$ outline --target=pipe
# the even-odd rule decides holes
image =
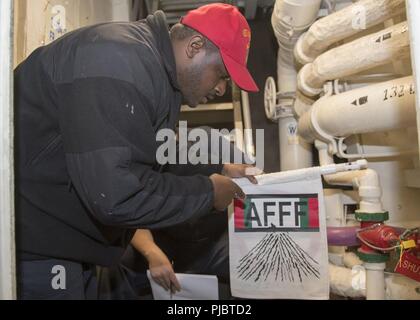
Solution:
[[[242,101],[243,120],[244,124],[244,133],[245,151],[249,158],[254,159],[255,157],[255,147],[253,139],[252,126],[251,114],[250,109],[249,95],[246,91],[241,91]]]
[[[297,130],[297,121],[293,114],[293,110],[294,98],[296,94],[297,71],[294,63],[293,50],[296,43],[299,37],[315,20],[318,14],[322,0],[277,0],[272,17],[272,23],[274,31],[279,43],[278,64],[279,108],[281,111],[279,123],[280,170],[285,171],[311,167],[313,162],[313,157],[311,146],[299,137]]]
[[[278,127],[279,129],[280,164],[281,171],[287,171],[311,167],[313,163],[313,159],[312,146],[299,136],[298,131],[298,122],[291,113],[289,116],[280,118]]]
[[[413,66],[416,87],[420,89],[420,35],[418,31],[420,28],[420,1],[411,1],[407,0],[407,16],[410,33],[411,43],[411,59]],[[417,131],[419,138],[420,136],[420,98],[419,94],[416,98],[417,114]],[[418,141],[420,148],[420,139]]]
[[[318,14],[322,0],[277,0],[275,4],[274,11],[272,17],[272,23],[274,31],[280,47],[288,51],[293,58],[293,50],[296,43],[301,34],[314,22]]]
[[[359,207],[359,211],[366,213],[373,213],[384,212],[380,199],[382,195],[378,173],[371,169],[366,169],[364,170],[360,170],[341,172],[324,176],[325,181],[329,184],[333,185],[348,186],[353,186],[356,190],[357,188],[361,199]],[[319,152],[319,158],[321,163],[321,167],[324,167],[331,162],[332,157],[328,157],[328,145],[324,143],[317,141],[315,145]]]
[[[329,264],[330,288],[332,293],[341,296],[353,298],[362,298],[366,296],[366,291],[364,283],[366,275],[365,274],[365,270],[361,267],[357,269],[353,270],[347,268],[336,266],[332,264]]]
[[[322,54],[311,63],[305,65],[298,74],[298,87],[305,95],[312,96],[316,96],[320,94],[326,81],[330,80],[339,79],[376,67],[390,63],[394,60],[400,60],[409,58],[410,54],[410,46],[407,22],[403,22],[379,32],[356,40]]]
[[[317,178],[321,175],[328,175],[337,173],[363,169],[367,167],[367,161],[363,160],[360,160],[355,162],[349,163],[343,163],[317,167],[313,167],[285,172],[281,172],[263,175],[256,177],[258,181],[259,185],[267,185],[292,182],[296,181],[309,180]]]
[[[361,0],[314,23],[308,31],[300,37],[295,48],[294,54],[298,62],[305,64],[312,62],[318,56],[334,43],[356,34],[362,30],[366,29],[385,21],[397,15],[404,13],[405,9],[405,0]]]
[[[357,237],[356,233],[359,229],[360,231],[360,227],[327,227],[327,232],[328,246],[347,246],[345,247],[359,246],[360,242]]]
[[[381,201],[382,191],[380,185],[378,173],[371,169],[346,172],[341,172],[330,175],[323,175],[326,182],[332,185],[348,185],[350,184],[357,188],[361,199],[359,207],[359,212],[370,213],[375,213],[384,212]],[[376,264],[370,263],[365,263],[366,273],[366,295],[368,300],[379,300],[385,298],[385,277],[384,273],[385,267],[385,263],[380,263]],[[317,141],[315,145],[319,151],[321,164],[322,166],[322,162],[331,162],[331,157],[328,156],[328,145],[324,143]],[[346,236],[351,237],[347,233]],[[350,240],[348,237],[346,240]]]
[[[360,264],[355,264],[356,268],[346,265],[346,268],[329,264],[330,289],[332,293],[340,296],[352,298],[361,298],[366,297],[367,278],[371,279],[371,274],[362,267],[356,267]],[[385,273],[385,299],[390,300],[419,300],[420,298],[419,283],[408,278],[402,275],[394,273]],[[368,286],[369,293],[367,299],[372,300],[372,286]]]
[[[346,252],[343,256],[343,262],[344,266],[350,269],[351,269],[357,266],[361,266],[363,263],[363,261],[353,252]]]
[[[301,117],[299,123],[299,133],[307,142],[312,142],[316,139],[334,144],[336,137],[345,137],[354,134],[389,131],[405,127],[415,126],[416,122],[415,95],[413,77],[411,76],[369,86],[332,96],[322,98],[315,103],[310,110]]]
[[[386,267],[386,263],[363,263],[366,270],[366,300],[385,300],[385,275],[384,271]]]
[[[314,103],[315,101],[304,95],[299,91],[296,92],[296,97],[293,106],[293,111],[294,115],[298,118],[302,116],[304,113],[308,112],[311,107]]]
[[[311,167],[313,163],[312,147],[306,141],[299,137],[297,128],[298,124],[293,112],[294,97],[296,93],[296,82],[297,72],[293,62],[293,55],[280,47],[279,49],[278,68],[279,103],[281,112],[278,125],[279,135],[280,165],[280,171],[287,171]]]

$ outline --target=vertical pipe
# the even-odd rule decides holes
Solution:
[[[292,111],[297,82],[297,71],[294,63],[293,50],[298,38],[309,26],[317,17],[321,3],[321,0],[300,0],[296,1],[286,0],[277,0],[275,6],[272,18],[273,29],[278,40],[280,48],[278,55],[278,78],[279,92],[281,97],[279,102],[284,111],[279,120],[280,165],[281,171],[285,171],[311,167],[313,159],[311,146],[299,138],[297,130],[297,122],[293,115]]]
[[[249,95],[246,91],[241,91],[242,102],[242,106],[244,127],[244,133],[245,151],[248,156],[252,159],[254,159],[255,155],[255,145],[253,139],[252,124],[250,108]]]
[[[364,267],[366,268],[366,300],[385,300],[385,276],[384,271],[386,267],[386,263],[364,263]]]
[[[13,34],[13,0],[2,0],[0,3],[0,107],[0,131],[2,134],[0,141],[0,300],[5,299],[12,299],[16,298],[15,272],[15,251],[14,228],[14,185],[13,181],[14,177],[13,164],[13,121],[12,76],[13,48],[12,44]]]
[[[292,114],[290,116],[279,118],[280,156],[281,171],[286,171],[312,167],[312,158],[313,158],[311,145],[305,142],[298,134],[298,123]]]
[[[420,35],[418,31],[420,28],[420,2],[416,0],[406,0],[407,16],[409,28],[410,36],[411,56],[413,68],[414,78],[417,91],[420,87]],[[416,96],[416,111],[418,136],[420,137],[420,96],[418,93]],[[420,138],[419,143],[420,145]]]

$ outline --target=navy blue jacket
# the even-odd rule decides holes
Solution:
[[[49,45],[38,49],[15,70],[15,98],[17,129],[17,245],[20,259],[56,258],[108,266],[117,263],[137,228],[164,228],[182,223],[193,217],[199,218],[211,212],[214,195],[209,175],[221,172],[221,166],[172,168],[173,172],[168,172],[156,162],[156,133],[163,128],[174,129],[180,110],[182,99],[177,82],[175,60],[164,13],[159,12],[143,21],[131,23],[108,23],[80,29],[68,34]]]

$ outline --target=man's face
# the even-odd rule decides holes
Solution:
[[[213,99],[217,96],[223,96],[225,93],[228,80],[228,74],[219,52],[208,53],[203,49],[193,57],[178,76],[179,84],[186,103],[191,107],[194,108],[201,104],[205,104]]]

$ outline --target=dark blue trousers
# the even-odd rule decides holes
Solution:
[[[69,261],[50,259],[51,260],[21,261],[18,264],[17,276],[18,294],[18,298],[22,300],[95,300],[98,298],[96,273],[96,267],[91,265],[86,265]]]

